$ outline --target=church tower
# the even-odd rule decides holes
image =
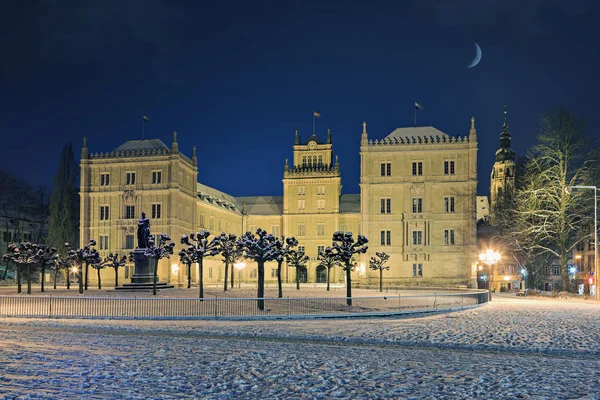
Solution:
[[[490,209],[493,211],[499,198],[507,190],[514,188],[515,180],[515,171],[516,167],[515,160],[515,153],[511,147],[511,138],[506,119],[507,113],[505,105],[504,110],[504,121],[500,137],[500,146],[495,155],[495,162],[491,174],[490,199]]]

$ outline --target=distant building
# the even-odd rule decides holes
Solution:
[[[477,221],[480,221],[489,222],[490,218],[490,212],[489,201],[487,196],[477,196],[477,218],[476,216]]]
[[[390,271],[384,272],[384,281],[390,284],[415,285],[476,286],[476,227],[477,137],[473,118],[468,136],[450,136],[432,127],[399,128],[382,139],[369,140],[364,122],[360,143],[361,165],[360,194],[341,194],[341,178],[338,158],[334,158],[331,132],[324,142],[315,134],[303,141],[296,131],[292,162],[286,160],[283,175],[283,196],[234,197],[197,182],[198,164],[195,148],[190,159],[179,151],[176,132],[170,148],[158,139],[128,141],[110,152],[90,153],[84,139],[81,160],[81,244],[96,238],[101,256],[111,253],[127,254],[137,245],[136,234],[137,222],[143,210],[150,219],[152,234],[167,233],[176,244],[175,255],[180,250],[179,237],[205,228],[213,233],[227,232],[237,234],[262,228],[277,236],[295,236],[310,259],[307,269],[298,271],[302,282],[325,282],[325,270],[317,267],[317,253],[330,245],[333,233],[339,230],[365,235],[369,240],[369,252],[359,258],[354,277],[360,284],[378,282],[378,273],[368,268],[369,259],[379,250],[390,254]],[[185,282],[185,268],[180,268],[177,255],[168,260],[162,260],[159,266],[159,279],[173,283]],[[205,261],[204,279],[207,283],[223,281],[223,265],[219,257]],[[240,278],[245,282],[257,280],[257,267],[249,261]],[[267,282],[276,280],[276,263],[266,264],[264,273]],[[332,270],[331,282],[344,282],[344,274],[340,268]],[[283,269],[284,281],[295,281],[295,268]],[[133,272],[131,266],[122,271],[125,282]],[[106,270],[102,279],[110,282],[114,273]],[[192,273],[192,279],[197,280],[197,268]]]

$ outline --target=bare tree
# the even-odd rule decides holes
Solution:
[[[45,275],[46,269],[50,268],[57,263],[57,249],[53,247],[42,244],[38,245],[38,264],[40,268],[41,272],[41,292],[44,292],[45,286]]]
[[[282,238],[276,240],[275,244],[275,248],[276,254],[275,259],[277,262],[277,269],[278,291],[278,297],[282,299],[282,264],[284,260],[288,257],[290,250],[298,245],[298,241],[295,237],[291,237],[285,238],[283,235]]]
[[[118,272],[119,268],[124,267],[126,264],[127,258],[126,254],[119,257],[118,253],[113,254],[112,251],[102,262],[104,266],[114,269],[115,273],[115,288],[118,287]]]
[[[228,279],[229,267],[230,265],[233,271],[233,265],[237,260],[241,258],[242,251],[239,247],[237,240],[237,236],[233,234],[228,234],[223,233],[215,238],[218,244],[218,251],[222,257],[223,262],[225,267],[224,274],[224,291],[227,291],[228,287]]]
[[[27,242],[22,242],[20,245],[10,244],[7,249],[7,253],[3,255],[3,258],[17,265],[18,271],[18,293],[21,293],[20,271],[23,266],[26,266],[27,270],[27,294],[31,294],[31,280],[33,269],[39,262],[39,255],[40,251],[38,245]]]
[[[384,252],[376,252],[376,256],[372,256],[369,263],[370,268],[373,270],[379,271],[379,289],[381,293],[383,290],[382,284],[382,280],[383,270],[388,270],[391,268],[384,264],[389,260],[390,256]]]
[[[275,239],[273,235],[268,233],[260,228],[257,228],[256,235],[250,232],[247,232],[240,238],[239,243],[240,247],[244,249],[245,257],[254,261],[257,263],[258,271],[258,283],[257,287],[258,309],[260,310],[264,310],[264,263],[266,262],[275,260],[276,255],[275,246]]]
[[[191,288],[191,265],[195,262],[196,262],[194,254],[195,253],[189,252],[184,247],[179,253],[180,262],[186,265],[187,271],[187,289]]]
[[[173,254],[174,250],[175,242],[168,242],[171,240],[169,236],[161,232],[158,245],[155,244],[153,236],[150,236],[148,242],[148,246],[145,250],[145,256],[155,260],[154,264],[153,291],[153,295],[157,295],[157,291],[156,287],[158,278],[158,264],[161,258],[169,258]]]
[[[188,254],[190,258],[194,259],[199,264],[199,298],[203,298],[203,261],[206,256],[216,256],[219,252],[219,241],[216,237],[209,241],[210,231],[204,230],[196,234],[192,233],[189,235],[183,235],[180,242],[185,246],[184,249]]]
[[[322,267],[326,268],[327,274],[327,291],[330,291],[330,275],[331,269],[335,267],[340,265],[340,261],[334,253],[332,248],[328,246],[324,251],[319,253],[317,258],[319,262],[318,267]]]
[[[333,233],[333,254],[337,257],[340,262],[340,264],[346,273],[346,285],[347,291],[346,295],[347,299],[347,305],[352,306],[351,277],[351,273],[354,268],[353,261],[353,256],[356,254],[362,254],[366,253],[368,240],[365,236],[359,235],[356,241],[355,241],[351,232],[345,233],[341,231]]]
[[[300,291],[300,270],[305,268],[310,258],[302,251],[295,250],[290,248],[287,255],[287,261],[288,265],[296,269],[296,289]]]
[[[91,239],[87,245],[75,251],[75,260],[78,265],[79,294],[83,294],[84,291],[83,266],[85,263],[86,279],[86,290],[87,288],[87,277],[89,268],[88,268],[91,263],[96,261],[97,251],[93,251],[92,247],[97,245],[95,239]]]
[[[57,275],[60,271],[60,273],[64,274],[66,287],[69,291],[70,287],[70,274],[72,269],[76,263],[77,258],[77,254],[76,250],[71,249],[69,243],[65,243],[64,247],[66,250],[65,254],[61,255],[59,253],[55,267],[54,282],[54,289],[56,289],[57,281]]]

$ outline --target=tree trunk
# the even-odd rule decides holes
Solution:
[[[224,291],[227,291],[228,289],[228,269],[229,265],[228,261],[225,261],[225,265],[224,280]]]
[[[118,287],[118,268],[119,267],[115,268],[115,288]]]
[[[231,268],[231,283],[230,288],[234,289],[234,268]]]
[[[157,294],[157,279],[158,261],[160,260],[156,259],[153,259],[154,261],[153,281],[153,295],[156,296]]]
[[[327,291],[330,291],[330,272],[331,268],[327,268]]]
[[[16,293],[20,293],[22,292],[21,275],[21,265],[19,264],[17,264],[17,288],[18,292]]]
[[[191,264],[190,262],[187,266],[187,288],[190,289],[191,287]]]
[[[31,263],[27,264],[27,294],[30,295],[31,293]]]
[[[296,289],[299,290],[300,290],[299,273],[299,269],[300,268],[296,267]]]
[[[258,266],[258,287],[257,291],[258,305],[258,309],[260,310],[264,310],[264,260],[263,262],[262,260],[257,262]]]
[[[351,262],[347,261],[345,271],[346,269],[346,289],[347,289],[346,293],[347,301],[347,305],[350,306],[352,305],[352,301],[351,280],[351,268],[350,263]]]
[[[84,289],[83,284],[83,266],[81,262],[79,265],[78,271],[79,287],[79,294],[83,294]]]
[[[382,271],[384,270],[380,269],[380,292],[384,291],[382,289]]]
[[[65,275],[66,275],[66,287],[69,291],[70,287],[70,272],[68,268],[67,271]]]
[[[58,268],[54,270],[54,276],[53,285],[53,289],[56,290],[57,286],[57,282]]]
[[[88,290],[88,277],[89,267],[89,263],[86,262],[85,267],[84,289],[87,290]]]
[[[42,265],[41,272],[41,292],[44,292],[45,286],[45,266]]]
[[[6,280],[7,273],[9,266],[9,262],[7,261],[5,265],[5,269],[3,275],[2,280]]]
[[[101,289],[101,277],[100,268],[97,268],[97,272],[98,284],[98,289]]]
[[[279,261],[278,262],[277,272],[278,290],[278,298],[282,298],[282,288],[281,269],[283,260]]]
[[[203,257],[199,257],[198,261],[199,267],[199,298],[204,298],[203,293]]]

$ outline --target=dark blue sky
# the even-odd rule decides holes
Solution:
[[[312,109],[321,112],[316,131],[324,139],[327,126],[331,128],[335,151],[339,156],[345,193],[359,193],[359,143],[363,120],[367,121],[370,138],[382,138],[396,128],[413,125],[413,101],[424,105],[417,124],[432,125],[451,135],[467,135],[471,116],[476,116],[479,139],[479,194],[488,194],[489,174],[499,142],[503,105],[507,103],[513,146],[520,155],[533,143],[539,116],[554,105],[562,105],[588,119],[587,133],[595,137],[600,131],[599,99],[600,67],[598,7],[593,0],[425,0],[382,2],[277,1],[167,2],[145,1],[106,1],[12,2],[0,17],[0,132],[4,141],[0,151],[0,166],[36,184],[51,185],[62,146],[73,141],[78,159],[83,136],[87,136],[90,152],[110,151],[124,141],[141,137],[142,115],[150,117],[145,137],[156,137],[171,145],[173,129],[179,133],[180,149],[190,156],[193,144],[198,145],[199,181],[234,195],[281,195],[284,158],[291,157],[295,128],[306,139],[312,132]],[[484,55],[478,67],[466,69],[474,55],[474,41],[480,44]]]

